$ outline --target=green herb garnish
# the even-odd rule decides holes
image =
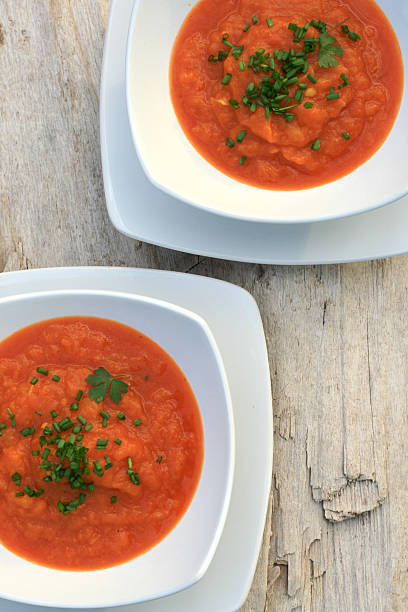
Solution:
[[[128,389],[128,384],[119,379],[114,377],[103,367],[100,367],[93,371],[95,372],[86,378],[86,382],[90,383],[92,387],[89,391],[89,395],[90,399],[98,403],[104,400],[109,390],[109,398],[117,405],[122,398],[122,395],[127,393]]]

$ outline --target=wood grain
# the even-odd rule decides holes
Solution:
[[[109,0],[1,0],[0,9],[0,269],[4,270],[67,265],[117,265],[161,268],[206,275],[230,281],[248,289],[258,301],[265,326],[271,365],[275,419],[275,449],[273,485],[264,542],[253,587],[242,612],[373,612],[406,611],[408,607],[408,482],[407,335],[408,258],[339,266],[294,268],[239,264],[169,251],[125,238],[112,227],[106,213],[101,172],[98,129],[99,85],[104,31],[109,10]]]

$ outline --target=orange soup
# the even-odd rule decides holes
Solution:
[[[166,536],[186,511],[197,487],[203,463],[203,430],[197,402],[183,373],[166,352],[150,339],[137,331],[114,321],[90,317],[67,317],[49,320],[24,328],[0,343],[0,541],[13,552],[38,564],[65,570],[90,570],[104,568],[124,562],[148,550]]]
[[[171,61],[170,82],[172,101],[180,123],[190,141],[203,157],[221,171],[239,181],[262,188],[284,190],[310,188],[341,178],[362,164],[378,150],[391,130],[401,102],[403,86],[403,63],[398,41],[387,18],[374,0],[201,0],[188,15],[175,42]]]

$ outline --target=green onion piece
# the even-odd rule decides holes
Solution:
[[[38,382],[38,378],[37,377],[33,377],[30,382],[30,384],[34,385]]]
[[[13,429],[14,428],[16,427],[15,420],[15,413],[14,415],[8,407],[9,418],[11,421]]]
[[[315,151],[319,151],[319,150],[321,146],[321,141],[319,139],[315,139],[317,140],[312,144],[311,148]]]
[[[347,140],[351,140],[349,139],[351,138],[349,133],[345,131],[345,132],[342,133],[343,137]]]
[[[27,427],[20,431],[20,432],[23,437],[28,437],[26,436],[31,435],[35,433],[35,427]]]
[[[48,376],[49,371],[41,367],[37,367],[37,372],[46,376]]]
[[[120,446],[122,444],[122,440],[117,438],[117,439],[114,440],[115,443]]]
[[[267,21],[266,22],[269,28],[273,26],[274,24],[273,19],[269,18],[265,20]]]
[[[102,477],[104,473],[103,469],[101,465],[98,461],[93,461],[93,470],[95,474],[99,477]]]
[[[58,382],[60,381],[60,377],[57,375],[53,375],[52,378],[53,381]]]
[[[45,448],[47,449],[44,449],[42,455],[41,454],[41,459],[46,460],[47,460],[50,453],[50,449],[49,448]]]
[[[142,424],[142,420],[139,418],[135,419],[134,422],[135,426],[138,426]]]
[[[111,496],[110,501],[111,504],[116,504],[117,500],[117,497],[115,496]]]

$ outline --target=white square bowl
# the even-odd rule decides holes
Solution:
[[[171,102],[169,86],[169,65],[173,44],[184,19],[197,1],[179,0],[135,0],[128,38],[126,68],[127,105],[132,135],[139,159],[146,174],[154,185],[168,194],[196,207],[224,216],[259,222],[288,223],[307,223],[344,217],[373,209],[385,205],[408,194],[408,173],[405,153],[408,130],[407,62],[408,54],[408,3],[394,0],[378,0],[377,4],[382,8],[392,25],[399,41],[405,64],[404,94],[399,114],[392,130],[385,143],[368,161],[348,175],[329,184],[301,191],[282,191],[264,190],[241,183],[223,174],[201,157],[188,140],[178,122]]]
[[[0,341],[21,328],[39,321],[60,316],[96,316],[115,320],[137,329],[159,344],[177,363],[189,381],[200,408],[204,433],[204,464],[197,490],[187,511],[175,528],[160,542],[145,554],[118,566],[98,571],[70,572],[51,569],[26,561],[0,545],[1,588],[0,597],[28,603],[48,606],[78,608],[106,607],[145,601],[174,593],[192,585],[204,575],[214,555],[224,524],[231,495],[234,460],[234,431],[231,401],[224,366],[212,334],[205,321],[198,315],[175,305],[155,299],[131,294],[104,291],[62,290],[53,292],[33,293],[0,299]]]

